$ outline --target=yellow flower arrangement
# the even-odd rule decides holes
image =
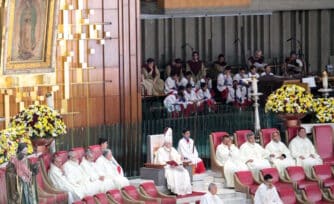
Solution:
[[[52,109],[47,106],[43,105],[32,105],[19,113],[11,119],[10,126],[14,128],[24,126],[27,131],[30,137],[38,137],[45,138],[56,137],[60,135],[66,134],[66,126],[63,121],[61,115],[57,111]]]
[[[285,114],[285,113],[292,114],[304,114],[312,111],[313,105],[313,98],[312,94],[308,93],[304,88],[296,85],[290,84],[288,85],[284,85],[280,88],[275,91],[271,94],[269,96],[265,105],[265,111],[268,112],[280,113]]]
[[[8,161],[11,157],[16,155],[17,148],[19,143],[26,143],[28,147],[28,154],[34,153],[33,152],[33,147],[30,138],[26,133],[25,128],[21,126],[21,127],[12,128],[8,128],[1,131],[0,134],[0,164],[1,164]]]
[[[315,115],[318,121],[322,123],[329,122],[334,122],[334,98],[319,98],[313,100],[313,108],[315,112]]]

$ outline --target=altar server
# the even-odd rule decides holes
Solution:
[[[269,174],[265,174],[267,175],[264,175],[264,183],[261,184],[256,191],[254,198],[254,204],[283,204],[282,200],[280,198],[275,186],[274,186],[272,181],[273,177]]]
[[[200,204],[223,204],[223,202],[217,195],[217,188],[216,184],[212,183],[210,183],[208,189],[209,192],[205,194],[205,195],[201,197]]]

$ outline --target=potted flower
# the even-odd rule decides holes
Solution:
[[[66,126],[63,121],[61,116],[58,111],[54,110],[49,107],[45,105],[32,105],[27,108],[23,110],[11,119],[9,126],[14,128],[23,126],[26,129],[27,133],[32,140],[34,146],[48,146],[53,140],[55,138],[61,135],[66,134]]]
[[[19,143],[26,143],[28,147],[28,154],[34,153],[33,152],[33,147],[30,138],[26,132],[25,128],[21,126],[22,127],[10,128],[5,129],[1,131],[0,132],[0,164],[7,162],[10,158],[11,157],[16,155],[16,151]]]
[[[272,112],[277,114],[283,119],[285,119],[287,126],[296,126],[300,119],[313,110],[313,96],[305,90],[305,88],[292,84],[287,84],[289,85],[284,85],[268,96],[265,108],[265,112]]]
[[[313,107],[317,121],[321,123],[327,123],[325,122],[332,123],[334,122],[334,98],[319,98],[313,100]]]

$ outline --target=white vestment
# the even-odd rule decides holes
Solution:
[[[185,90],[184,92],[184,96],[186,100],[187,103],[192,103],[197,101],[197,96],[194,90],[191,90],[191,91],[189,94],[188,91]]]
[[[192,188],[190,180],[190,176],[188,172],[184,167],[180,165],[175,167],[168,165],[165,164],[169,161],[174,161],[179,164],[182,164],[181,157],[174,147],[172,147],[169,149],[164,146],[158,149],[154,162],[156,164],[165,165],[165,175],[167,181],[168,189],[169,189],[174,193],[178,195],[184,195],[192,193]]]
[[[48,175],[54,187],[61,190],[66,191],[68,194],[68,203],[71,204],[75,201],[81,200],[84,196],[84,192],[82,187],[72,185],[67,179],[60,168],[59,168],[53,164],[51,164],[50,169],[48,173]]]
[[[110,179],[114,182],[115,187],[119,189],[125,186],[127,186],[129,185],[129,181],[125,176],[124,178],[123,170],[119,166],[117,162],[115,163],[116,159],[115,161],[113,157],[111,162],[110,160],[109,160],[102,155],[96,160],[96,164],[98,168],[102,170],[105,177],[105,178]],[[118,170],[119,169],[122,171],[118,172]]]
[[[164,90],[165,94],[168,94],[173,91],[177,91],[177,84],[175,80],[174,80],[171,76],[167,78],[165,82],[165,86]]]
[[[210,89],[206,89],[204,92],[202,89],[199,89],[197,92],[197,96],[198,100],[204,101],[210,99],[211,99],[211,94],[209,90]]]
[[[165,107],[166,108],[168,112],[181,111],[181,108],[179,100],[177,99],[175,94],[171,94],[169,95],[165,98],[163,102]]]
[[[207,193],[201,197],[200,204],[223,204],[223,202],[217,195],[213,195],[209,192]]]
[[[253,144],[248,142],[245,142],[240,148],[241,157],[245,163],[252,158],[253,162],[248,162],[247,165],[249,168],[253,173],[256,178],[259,178],[259,171],[264,168],[270,168],[271,166],[269,162],[266,158],[268,158],[269,154],[268,153],[263,147],[256,143]]]
[[[84,158],[83,158],[81,163],[80,164],[81,167],[84,171],[89,177],[90,181],[100,183],[102,193],[103,192],[107,192],[107,191],[115,188],[114,182],[109,178],[104,178],[104,180],[103,181],[99,179],[101,176],[105,176],[103,174],[103,170],[98,168],[98,166],[93,162],[89,161]]]
[[[101,190],[100,186],[98,182],[92,182],[89,180],[89,176],[85,173],[78,163],[75,162],[71,160],[69,160],[64,163],[64,169],[65,175],[67,179],[70,183],[76,187],[80,187],[84,189],[84,196],[88,196],[87,195],[91,196],[101,192]]]
[[[216,156],[218,161],[220,165],[224,166],[224,174],[226,182],[227,187],[234,187],[234,173],[237,171],[244,171],[248,170],[248,168],[246,164],[241,160],[241,155],[240,157],[239,149],[233,144],[232,144],[229,149],[228,146],[223,144],[218,145],[217,149],[216,150]]]
[[[177,149],[180,155],[186,160],[192,161],[191,162],[191,163],[196,165],[198,163],[202,161],[199,157],[198,154],[198,152],[195,145],[194,144],[194,140],[190,138],[189,137],[189,142],[184,138],[183,138],[179,140],[178,147]]]
[[[237,85],[236,89],[232,86],[228,86],[228,93],[226,103],[237,102],[241,104],[244,103],[247,98],[247,88],[245,86]]]
[[[315,149],[312,143],[307,137],[303,138],[297,135],[294,139],[292,139],[289,145],[289,148],[291,152],[292,157],[296,159],[297,163],[297,165],[302,166],[304,167],[305,173],[309,176],[311,176],[312,168],[312,166],[322,164],[322,161],[319,155],[317,154]],[[302,155],[305,159],[298,158]],[[315,158],[313,158],[309,155],[313,154]]]
[[[283,204],[283,203],[279,196],[275,187],[269,188],[264,184],[262,183],[258,188],[256,191],[254,199],[254,204]]]
[[[295,166],[295,160],[291,157],[290,152],[290,151],[284,143],[280,141],[278,142],[271,140],[272,141],[268,143],[265,148],[269,153],[274,155],[275,156],[270,158],[270,159],[273,164],[278,170],[281,175],[284,175],[284,171],[286,167],[293,166]],[[278,158],[283,154],[287,157],[283,159]]]

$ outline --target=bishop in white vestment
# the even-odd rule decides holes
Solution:
[[[194,143],[194,140],[190,138],[190,130],[188,129],[184,129],[183,132],[183,138],[179,140],[178,147],[178,151],[181,156],[185,161],[189,161],[196,166],[195,173],[204,173],[206,169],[205,168],[203,161],[199,158],[197,149]]]
[[[50,168],[48,172],[48,175],[54,187],[61,190],[66,191],[68,194],[68,203],[71,204],[75,201],[81,200],[84,196],[84,188],[80,186],[76,186],[71,184],[64,175],[63,166],[60,158],[54,157],[53,162],[50,166]]]
[[[241,160],[241,156],[239,152],[239,150],[232,142],[231,138],[228,136],[224,136],[222,139],[222,143],[217,147],[216,152],[216,156],[218,161],[221,166],[224,166],[224,174],[226,182],[227,187],[234,187],[234,173],[237,171],[244,171],[248,170],[248,168],[246,164]]]
[[[295,166],[295,161],[291,156],[290,151],[287,147],[281,140],[279,132],[273,132],[271,138],[272,136],[272,140],[266,145],[265,149],[269,152],[270,156],[270,160],[277,169],[281,175],[284,175],[284,172],[285,168],[291,166]]]
[[[90,180],[90,181],[100,183],[102,193],[103,192],[107,192],[107,191],[115,188],[115,186],[113,180],[109,178],[106,178],[104,175],[103,169],[97,167],[99,166],[95,164],[93,155],[92,154],[90,150],[87,150],[86,153],[86,157],[83,158],[80,164],[81,167],[88,176]]]
[[[261,146],[259,144],[255,143],[255,138],[254,133],[248,133],[247,136],[247,142],[241,145],[240,150],[241,156],[249,168],[253,173],[256,178],[259,178],[259,171],[264,168],[270,168],[271,166],[268,160],[267,159],[269,155],[267,151]]]
[[[116,188],[120,189],[125,186],[129,186],[129,181],[124,175],[123,170],[121,167],[114,158],[110,149],[104,149],[101,156],[96,160],[96,162],[97,168],[101,169],[106,179],[112,179],[113,182]]]
[[[64,172],[67,179],[70,183],[76,187],[80,187],[83,189],[84,195],[85,196],[89,195],[90,196],[94,195],[101,192],[100,183],[98,182],[92,182],[89,180],[89,176],[85,173],[81,167],[80,167],[78,159],[77,159],[74,151],[70,151],[69,154],[69,160],[64,163]]]
[[[210,183],[208,188],[209,192],[205,194],[205,195],[201,197],[200,204],[223,204],[223,201],[216,195],[217,193],[217,188],[216,184],[212,183]]]
[[[312,143],[309,138],[307,138],[306,134],[306,130],[302,127],[301,126],[298,130],[298,135],[290,142],[289,147],[292,157],[296,158],[297,164],[297,165],[301,165],[303,167],[306,174],[311,177],[312,167],[313,166],[322,164],[322,160],[318,154],[317,154],[315,149]]]
[[[166,133],[165,137],[165,141],[163,146],[159,148],[156,154],[154,161],[155,164],[165,165],[165,175],[167,182],[167,187],[174,193],[178,195],[184,195],[192,193],[192,188],[190,180],[190,176],[187,170],[182,166],[181,155],[177,152],[175,148],[172,147],[172,136]]]

